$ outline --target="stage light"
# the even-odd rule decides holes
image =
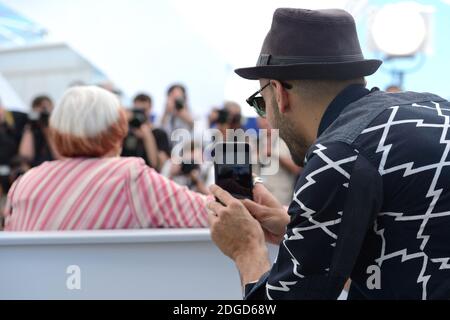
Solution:
[[[375,14],[371,28],[372,38],[375,48],[388,56],[412,56],[421,51],[424,47],[426,43],[428,34],[428,27],[425,15],[420,11],[420,7],[414,3],[410,2],[404,2],[402,3],[390,4],[383,7]]]

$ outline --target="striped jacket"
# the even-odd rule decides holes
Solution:
[[[190,191],[168,180],[146,165],[142,159],[134,158],[98,158],[94,159],[70,159],[59,161],[47,162],[31,170],[17,181],[9,191],[5,212],[5,231],[41,231],[70,230],[116,229],[159,228],[199,228],[208,226],[206,206],[207,197]]]

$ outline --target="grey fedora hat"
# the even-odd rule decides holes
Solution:
[[[370,75],[376,72],[383,62],[379,60],[366,60],[363,55],[357,34],[355,20],[348,12],[339,9],[313,10],[282,8],[275,10],[272,26],[264,42],[256,67],[241,68],[234,71],[241,77],[252,80],[263,79],[293,80],[308,79],[339,79],[346,80]]]

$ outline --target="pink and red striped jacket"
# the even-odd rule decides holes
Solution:
[[[193,192],[170,181],[148,167],[142,159],[134,158],[100,158],[95,159],[71,159],[49,162],[31,170],[17,181],[12,187],[8,195],[5,212],[5,231],[42,231],[71,230],[162,228],[199,228],[208,226],[206,203],[207,197]]]

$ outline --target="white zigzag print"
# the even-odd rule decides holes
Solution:
[[[312,288],[312,295],[321,294],[320,290],[330,284],[341,290],[339,281],[347,279],[350,271],[353,284],[349,299],[370,298],[396,298],[432,299],[449,296],[450,261],[446,230],[450,224],[450,188],[447,181],[450,177],[450,110],[448,102],[433,97],[404,99],[393,96],[388,108],[376,109],[376,115],[371,114],[356,125],[353,132],[346,126],[352,125],[351,112],[342,117],[344,126],[322,137],[311,151],[308,161],[289,209],[292,219],[280,248],[279,259],[265,284],[266,295],[269,299],[309,295],[306,291]],[[354,213],[362,213],[361,225],[342,225],[343,210],[354,199],[358,199],[351,208]],[[367,282],[370,276],[368,268],[378,264],[382,279],[380,288],[371,288]],[[373,223],[369,232],[361,227]],[[342,234],[339,244],[341,251],[334,250]],[[359,113],[355,112],[355,122],[359,121]],[[373,124],[361,131],[369,122]],[[345,249],[352,254],[344,255]],[[419,104],[410,101],[424,101]],[[364,234],[357,234],[360,228]]]
[[[314,220],[314,215],[316,212],[308,207],[298,199],[299,196],[302,192],[316,183],[315,176],[328,170],[334,170],[343,175],[348,181],[350,178],[350,174],[342,168],[342,165],[356,161],[357,156],[350,157],[337,161],[333,161],[322,152],[328,149],[324,146],[319,144],[313,154],[317,155],[327,164],[312,172],[305,178],[307,182],[295,193],[294,200],[304,212],[300,216],[307,218],[312,225],[312,226],[300,228],[293,228],[292,230],[293,236],[285,236],[285,240],[283,241],[283,245],[291,256],[291,260],[293,264],[293,275],[301,279],[305,277],[297,272],[300,264],[287,246],[287,242],[305,239],[304,238],[301,232],[317,229],[321,229],[326,234],[334,240],[330,245],[335,248],[335,240],[337,240],[337,235],[331,231],[328,227],[337,225],[341,222],[341,218],[325,222],[321,222]],[[279,286],[275,286],[266,284],[266,289],[267,297],[272,300],[269,290],[274,290],[287,292],[291,291],[289,287],[297,284],[297,281],[291,282],[279,281]],[[343,211],[336,213],[342,217]],[[348,188],[348,182],[344,186]],[[326,270],[328,273],[329,269]]]
[[[446,139],[450,125],[450,118],[442,113],[439,103],[432,102],[438,115],[443,118],[444,124],[425,124],[423,119],[393,121],[399,109],[398,106],[391,108],[392,112],[387,123],[364,130],[362,134],[384,129],[376,153],[382,153],[382,158],[379,167],[379,171],[382,176],[398,171],[404,170],[404,177],[428,170],[435,170],[431,184],[425,198],[431,198],[431,202],[425,214],[413,216],[403,216],[403,213],[382,213],[378,216],[391,216],[395,217],[395,221],[405,221],[422,220],[422,223],[417,233],[417,239],[421,241],[420,252],[412,253],[408,253],[406,249],[386,254],[386,240],[384,236],[384,230],[378,230],[378,224],[375,224],[375,231],[382,239],[382,250],[380,258],[377,259],[377,263],[381,266],[384,261],[397,257],[401,257],[401,261],[403,262],[413,259],[423,259],[422,269],[417,279],[417,283],[422,283],[422,298],[427,299],[427,284],[430,276],[425,274],[429,258],[424,251],[424,250],[431,236],[423,233],[430,219],[446,216],[450,216],[450,212],[433,213],[434,208],[443,191],[442,189],[435,189],[443,167],[450,166],[450,162],[446,161],[450,151],[450,140]],[[442,133],[439,143],[445,146],[443,153],[439,162],[429,165],[413,169],[414,162],[407,163],[390,168],[385,167],[392,145],[385,144],[391,128],[395,125],[416,123],[416,127],[442,128]],[[430,260],[435,263],[441,263],[440,269],[450,269],[449,262],[450,258],[439,258]],[[431,109],[431,107],[413,104],[412,107]]]
[[[273,300],[271,296],[270,295],[269,290],[273,290],[280,291],[289,292],[290,290],[289,286],[297,285],[297,281],[293,282],[289,282],[279,281],[280,287],[277,287],[272,285],[266,284],[266,288],[267,296],[269,300]],[[287,245],[287,240],[288,242],[287,236],[285,236],[285,240],[283,241],[283,245],[291,257],[291,260],[293,264],[293,275],[301,279],[305,277],[297,271],[300,264]]]
[[[269,289],[270,290],[286,292],[289,292],[290,290],[289,286],[292,286],[297,284],[297,282],[288,282],[280,281],[280,287],[275,286],[267,284],[266,287],[266,293],[269,300],[275,300],[271,297]]]
[[[430,260],[435,263],[440,263],[441,265],[439,269],[441,270],[450,269],[450,263],[449,265],[450,258],[439,258],[435,259]]]
[[[301,193],[302,192],[316,183],[314,177],[319,174],[331,169],[335,170],[349,180],[350,178],[350,173],[346,172],[341,166],[344,164],[356,161],[357,156],[354,156],[337,161],[333,161],[322,152],[327,149],[325,146],[318,144],[317,149],[313,153],[319,156],[326,164],[326,165],[314,171],[305,178],[307,182],[294,194],[294,201],[299,204],[300,208],[305,211],[301,216],[306,217],[313,226],[302,228],[295,228],[291,231],[295,234],[288,240],[296,240],[303,239],[301,232],[319,228],[335,240],[337,239],[337,235],[330,231],[327,227],[341,223],[341,218],[334,220],[321,223],[317,221],[315,221],[313,217],[316,212],[305,205],[298,198]],[[342,212],[337,213],[342,217]]]

